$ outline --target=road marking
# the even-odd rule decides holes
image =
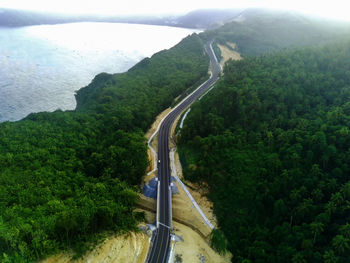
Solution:
[[[171,230],[171,227],[164,224],[160,222],[158,222],[159,224]]]

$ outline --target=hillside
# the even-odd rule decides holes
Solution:
[[[147,151],[144,133],[151,124],[156,115],[171,104],[174,98],[184,93],[202,78],[206,78],[209,60],[205,54],[203,44],[197,35],[193,34],[169,50],[165,50],[144,60],[125,73],[112,75],[106,74],[99,74],[90,85],[77,93],[77,110],[73,111],[31,114],[21,121],[0,123],[0,262],[24,262],[33,261],[61,250],[74,249],[78,255],[85,251],[107,231],[118,233],[125,231],[136,230],[137,223],[143,219],[143,214],[133,212],[137,197],[138,186],[148,164]]]
[[[216,27],[223,24],[239,14],[243,10],[241,9],[226,10],[220,9],[196,10],[183,15],[141,15],[137,16],[127,15],[81,15],[71,15],[55,13],[45,13],[30,11],[10,9],[0,8],[0,26],[12,27],[47,24],[55,24],[77,22],[101,22],[124,23],[131,23],[157,25],[172,26],[188,28],[195,28],[204,29],[212,27]]]
[[[236,48],[245,58],[240,62],[227,61],[222,79],[212,91],[193,106],[179,137],[181,158],[186,178],[210,188],[209,197],[213,202],[220,229],[213,231],[213,246],[221,252],[228,248],[234,256],[234,262],[349,262],[350,242],[349,218],[350,188],[348,180],[350,157],[349,149],[350,109],[350,55],[349,28],[347,24],[312,19],[296,14],[247,9],[243,11],[215,11],[201,10],[180,18],[151,18],[160,23],[192,27],[220,25],[224,21],[231,21],[217,29],[189,36],[171,49],[162,51],[141,61],[127,72],[119,74],[100,73],[88,86],[76,92],[77,108],[73,111],[31,114],[21,121],[0,123],[0,262],[21,262],[34,261],[59,251],[72,249],[79,255],[83,253],[106,233],[122,233],[136,229],[137,223],[144,219],[144,214],[134,212],[140,182],[148,164],[147,151],[144,134],[158,114],[173,104],[175,98],[183,97],[207,76],[209,60],[203,49],[203,42],[215,37],[217,43],[229,49]],[[116,18],[85,18],[58,17],[12,10],[10,15],[1,8],[0,22],[12,26],[81,21],[121,21]]]
[[[289,11],[275,11],[260,9],[246,9],[228,23],[217,29],[206,31],[204,36],[210,39],[215,37],[217,43],[222,44],[229,42],[236,43],[238,52],[245,56],[254,55],[259,55],[265,53],[281,50],[287,48],[294,48],[302,46],[310,46],[329,43],[345,37],[350,38],[350,23],[340,22],[328,20],[324,20],[302,15],[298,13]]]
[[[10,27],[27,26],[31,25],[50,24],[55,24],[72,22],[76,22],[81,20],[81,18],[77,17],[59,14],[52,14],[30,11],[18,10],[12,9],[0,8],[0,26]]]
[[[178,17],[173,23],[180,27],[199,28],[203,29],[212,28],[216,28],[222,25],[236,17],[240,15],[243,9],[203,9],[201,10],[196,10],[188,13],[188,14]]]
[[[210,188],[209,197],[214,203],[214,210],[220,227],[227,239],[227,248],[234,254],[233,262],[333,262],[344,263],[350,261],[350,227],[348,219],[350,215],[350,186],[349,182],[350,144],[350,85],[350,42],[346,41],[322,47],[280,52],[269,56],[253,57],[236,62],[231,61],[226,64],[223,78],[210,93],[192,107],[180,136],[180,156],[185,167],[185,177],[190,180],[202,183]],[[226,245],[225,239],[220,238],[213,242],[223,251]]]

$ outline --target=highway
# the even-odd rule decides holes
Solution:
[[[158,198],[159,205],[157,213],[159,217],[158,226],[153,237],[153,243],[148,258],[148,263],[163,263],[167,262],[169,255],[169,250],[171,238],[171,228],[172,224],[171,211],[170,184],[171,170],[170,172],[169,149],[169,139],[171,127],[177,117],[209,88],[215,83],[219,76],[220,72],[220,68],[211,45],[212,42],[208,42],[205,46],[205,49],[210,59],[212,68],[212,75],[209,80],[208,80],[187,97],[171,111],[163,121],[160,127],[158,137],[158,158],[161,162],[158,162],[158,172],[157,176],[159,181],[158,186]]]

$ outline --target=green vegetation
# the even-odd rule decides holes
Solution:
[[[224,234],[221,230],[217,229],[213,229],[210,236],[211,241],[211,245],[215,250],[221,254],[226,254],[228,242]]]
[[[89,86],[79,91],[77,95],[77,111],[32,114],[18,122],[0,123],[0,262],[30,262],[63,249],[73,249],[82,254],[93,240],[97,240],[106,230],[115,232],[135,230],[138,221],[142,220],[142,214],[132,212],[137,198],[138,186],[148,163],[146,142],[143,134],[150,125],[157,114],[172,103],[173,98],[183,93],[200,78],[207,75],[208,59],[204,52],[203,43],[196,34],[185,39],[172,49],[155,54],[151,59],[145,59],[127,72],[122,74],[109,75],[104,73],[97,76]]]
[[[226,24],[218,29],[206,31],[203,36],[208,39],[215,38],[217,42],[224,45],[228,42],[232,42],[237,44],[238,50],[243,56],[256,55],[279,50],[290,47],[310,46],[332,42],[337,39],[341,38],[345,35],[349,35],[349,24],[339,22],[319,20],[315,18],[306,17],[300,14],[287,11],[283,12],[279,11],[270,11],[259,9],[247,9],[234,21]]]
[[[209,187],[209,197],[213,202],[219,226],[228,240],[228,249],[234,254],[233,262],[316,262],[350,262],[350,184],[349,179],[350,165],[350,42],[344,42],[322,47],[280,52],[269,56],[253,57],[237,62],[229,61],[224,70],[224,77],[210,93],[192,107],[180,136],[180,156],[185,167],[185,177],[193,181],[206,183]]]
[[[162,51],[154,55],[151,59],[147,58],[143,60],[132,68],[127,73],[114,75],[102,74],[98,75],[95,79],[89,86],[78,91],[77,96],[77,110],[81,112],[94,113],[101,114],[103,117],[106,113],[112,118],[108,120],[113,129],[113,125],[127,129],[136,126],[145,131],[158,113],[170,106],[176,96],[181,95],[199,79],[207,75],[209,60],[205,54],[202,46],[202,42],[197,35],[193,35],[184,40],[168,51]]]

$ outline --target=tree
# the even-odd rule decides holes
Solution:
[[[307,262],[304,257],[301,253],[298,253],[294,255],[292,259],[292,263],[307,263]]]
[[[217,229],[213,229],[210,236],[211,238],[211,246],[217,251],[221,254],[225,254],[227,250],[227,247],[228,243],[226,238],[221,230]]]
[[[346,224],[342,226],[339,228],[339,232],[342,233],[342,234],[345,238],[350,239],[350,224],[348,223],[346,223]]]
[[[349,41],[343,43],[333,44],[325,48],[312,48],[303,50],[287,51],[267,56],[246,58],[242,61],[231,61],[226,64],[224,78],[209,95],[193,105],[185,127],[181,131],[180,148],[184,149],[182,159],[186,159],[185,167],[195,167],[184,171],[185,177],[207,186],[210,191],[208,195],[213,202],[219,225],[227,238],[230,250],[236,256],[237,260],[248,259],[255,262],[291,262],[294,256],[294,261],[321,262],[322,256],[330,262],[333,253],[345,262],[348,251],[347,223],[350,195],[347,176],[350,171],[350,153],[348,146],[350,142],[345,128],[350,126],[350,117],[344,114],[350,93],[350,89],[346,84],[349,78],[350,56]],[[223,119],[221,127],[212,134],[208,116],[215,116],[215,120]],[[337,232],[342,238],[334,236]]]
[[[336,263],[340,260],[339,259],[335,254],[333,250],[328,250],[324,252],[323,258],[325,263]]]
[[[324,224],[320,222],[314,222],[310,224],[310,226],[311,230],[314,235],[313,242],[314,244],[316,241],[316,236],[324,231]]]
[[[332,246],[336,252],[340,255],[343,255],[350,247],[350,243],[349,245],[350,240],[342,235],[338,235],[334,237],[332,241]]]

